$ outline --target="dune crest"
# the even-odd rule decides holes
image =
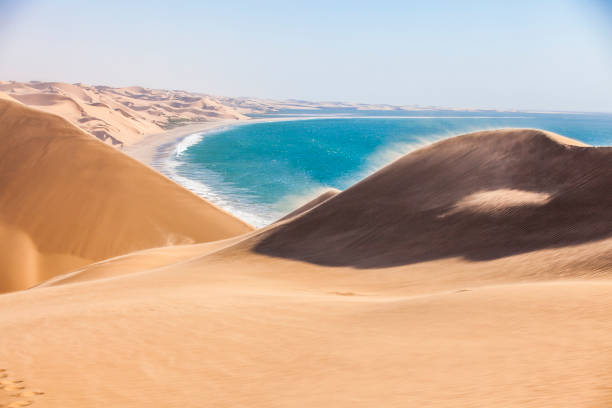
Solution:
[[[289,213],[277,221],[283,221],[294,217],[302,214],[306,212],[328,200],[336,195],[342,191],[335,189],[331,188],[294,210]]]
[[[0,230],[5,242],[0,258],[0,292],[27,288],[56,275],[92,262],[144,248],[218,240],[250,231],[251,227],[127,156],[104,144],[57,116],[31,109],[9,99],[1,98],[0,106]]]

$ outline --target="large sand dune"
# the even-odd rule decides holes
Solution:
[[[448,140],[410,154],[344,192],[327,194],[285,219],[262,229],[221,241],[148,250],[98,262],[29,290],[0,296],[0,344],[0,369],[3,376],[0,404],[32,403],[41,407],[159,406],[202,407],[604,407],[612,404],[612,248],[609,183],[612,166],[612,149],[587,147],[552,134],[527,129],[478,133]]]
[[[0,98],[0,235],[3,245],[0,261],[0,292],[26,288],[58,274],[92,262],[140,249],[165,245],[218,240],[249,231],[249,226],[208,203],[145,166],[88,135],[58,116],[39,112],[7,99]]]
[[[393,266],[451,257],[485,260],[551,247],[561,247],[612,237],[612,148],[594,148],[545,132],[533,130],[500,130],[470,134],[440,142],[406,156],[314,209],[304,216],[271,232],[256,248],[257,252],[329,265],[347,265],[359,267]]]

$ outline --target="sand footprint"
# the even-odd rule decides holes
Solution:
[[[21,380],[1,380],[0,383],[0,388],[2,388],[6,391],[14,391],[21,390],[25,388],[25,385],[21,384],[24,382]]]
[[[33,402],[34,401],[26,400],[18,400],[20,401],[15,401],[7,405],[7,408],[15,408],[27,406],[31,405]]]
[[[11,396],[28,398],[44,394],[44,392],[37,390],[25,390],[17,394],[14,394]]]
[[[26,386],[23,380],[10,379],[6,369],[0,368],[0,390],[1,390],[8,394],[9,400],[5,400],[4,398],[0,397],[4,401],[0,401],[0,408],[13,408],[29,406],[34,403],[33,397],[39,396],[44,394],[44,392],[37,390],[26,389]],[[17,400],[11,401],[13,398],[17,398]]]

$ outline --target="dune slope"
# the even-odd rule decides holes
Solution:
[[[216,240],[251,231],[248,225],[208,203],[145,166],[104,144],[75,127],[60,117],[31,109],[8,99],[0,99],[0,234],[4,243],[0,257],[0,292],[26,288],[58,274],[94,261],[145,248]]]
[[[595,192],[593,186],[607,186],[610,149],[587,148],[548,133],[515,130],[474,134],[442,142],[406,156],[348,190],[313,201],[313,206],[263,229],[217,242],[146,250],[93,264],[32,289],[0,296],[0,330],[0,361],[1,375],[0,404],[31,404],[35,407],[163,406],[274,407],[517,407],[544,408],[609,406],[612,402],[612,237],[598,230],[610,207],[605,194]],[[429,219],[438,234],[421,230],[421,241],[403,224],[405,217]],[[548,210],[560,224],[541,225],[539,209],[556,201]],[[534,181],[520,178],[522,166],[541,169]],[[515,221],[526,230],[523,246],[515,246]],[[603,218],[597,221],[570,211],[582,208]],[[465,236],[451,237],[461,214]],[[472,241],[445,249],[450,239]],[[499,242],[508,242],[512,251],[498,252]],[[434,255],[421,257],[422,247],[429,247]],[[423,179],[424,171],[432,171],[432,177]],[[455,222],[437,222],[437,216]],[[535,224],[543,238],[536,239]]]

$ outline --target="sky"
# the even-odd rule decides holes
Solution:
[[[0,80],[38,80],[116,86],[141,86],[164,89],[178,89],[215,95],[449,107],[612,112],[612,0],[414,1],[341,1],[230,1],[162,1],[0,0]]]

